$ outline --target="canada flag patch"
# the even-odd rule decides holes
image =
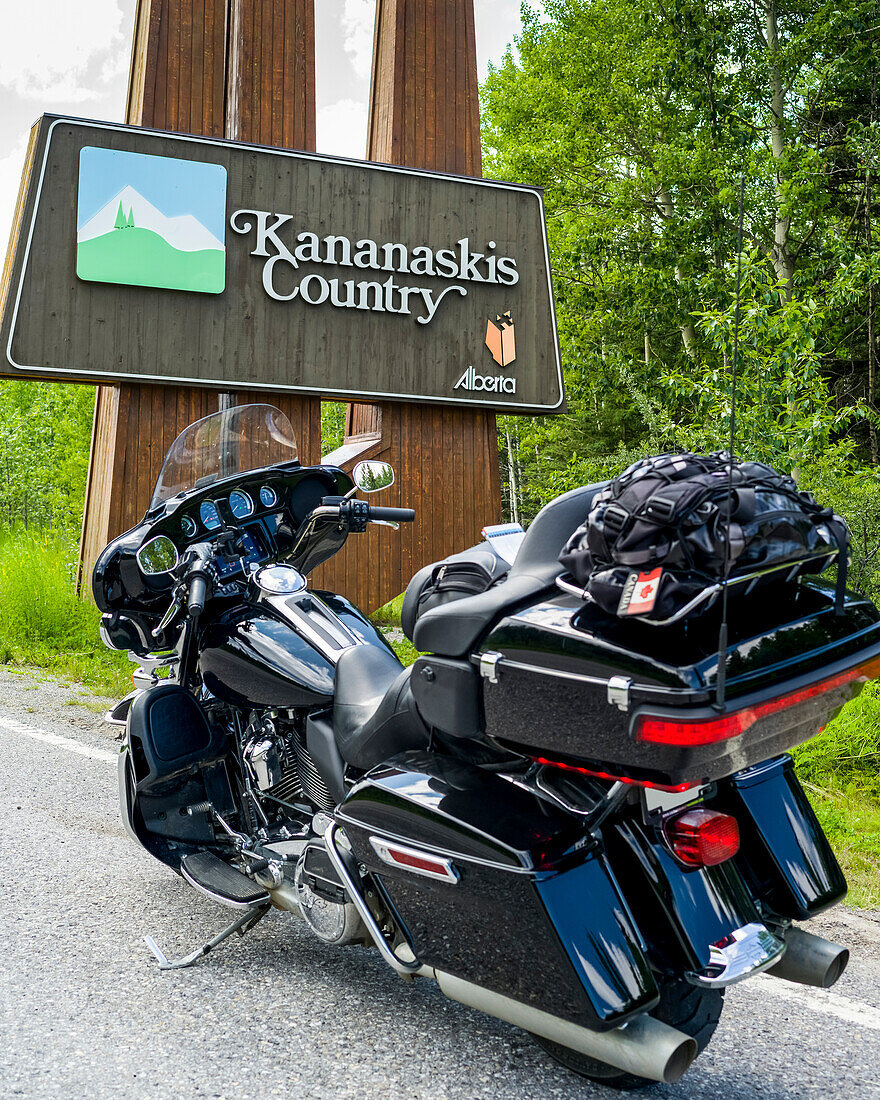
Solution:
[[[625,582],[617,612],[618,616],[646,614],[653,610],[658,594],[663,571],[661,566],[649,572],[639,573],[631,572]]]

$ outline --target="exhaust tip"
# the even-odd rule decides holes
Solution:
[[[827,989],[834,985],[844,972],[849,962],[850,954],[848,949],[842,947],[836,957],[831,962],[826,971],[821,984],[821,988]]]
[[[849,949],[795,927],[786,934],[786,950],[780,961],[768,970],[768,974],[794,982],[828,990],[842,976],[848,964],[850,955]]]
[[[688,1037],[672,1051],[664,1067],[662,1079],[663,1083],[672,1084],[681,1079],[688,1070],[698,1054],[698,1047],[695,1039]]]

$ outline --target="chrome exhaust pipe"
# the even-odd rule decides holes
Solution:
[[[829,988],[841,977],[849,961],[849,949],[792,926],[785,935],[786,950],[781,960],[766,971],[767,974],[793,982],[825,989]]]
[[[436,978],[444,994],[449,998],[627,1072],[659,1082],[672,1083],[680,1079],[690,1066],[697,1054],[697,1044],[693,1038],[647,1015],[638,1016],[620,1027],[604,1032],[597,1032],[554,1016],[441,971],[436,971]]]

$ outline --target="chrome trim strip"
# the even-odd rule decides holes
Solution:
[[[464,862],[509,873],[530,875],[534,874],[535,868],[512,865],[468,855],[455,851],[439,849],[427,844],[421,844],[422,851],[428,854],[435,855],[460,862]],[[335,815],[337,821],[346,823],[356,828],[364,830],[370,828],[364,822],[348,817],[337,809]],[[384,837],[405,846],[412,843],[412,839],[404,837],[385,831]]]
[[[460,880],[460,874],[450,859],[437,856],[429,852],[386,841],[377,836],[372,836],[368,839],[378,857],[386,864],[394,868],[434,880],[444,882],[456,886]],[[419,859],[432,861],[441,866],[443,870],[434,871],[400,862],[394,858],[394,853]]]
[[[583,684],[595,685],[608,688],[609,679],[564,671],[547,666],[541,667],[514,660],[502,655],[500,660],[493,662],[494,670],[501,671],[511,669],[528,672],[544,676],[551,676]],[[668,695],[673,698],[680,698],[685,693],[697,696],[705,696],[707,703],[710,698],[710,691],[706,689],[697,689],[684,686],[680,688],[667,688],[660,686],[632,683],[630,688],[649,692],[653,695]],[[472,663],[479,664],[480,654],[472,658]]]

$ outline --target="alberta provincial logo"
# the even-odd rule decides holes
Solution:
[[[515,345],[514,325],[510,309],[503,314],[497,315],[494,322],[490,317],[487,323],[485,343],[496,363],[503,368],[508,366],[516,358]]]
[[[226,251],[225,247],[226,169],[221,165],[86,146],[80,152],[77,222],[76,274],[81,280],[216,294],[225,290]]]

